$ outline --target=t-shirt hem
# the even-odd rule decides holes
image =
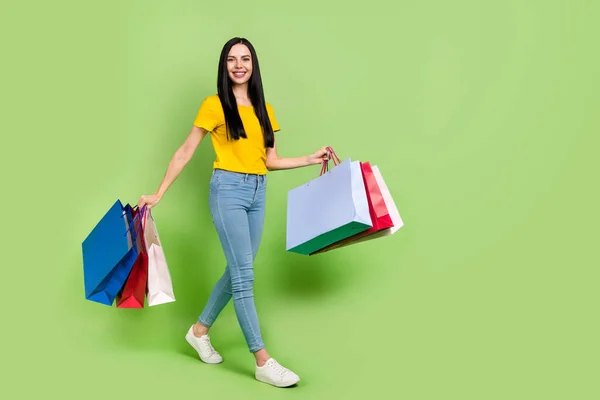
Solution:
[[[268,173],[268,169],[264,168],[266,169],[259,171],[254,171],[238,169],[230,168],[213,164],[213,169],[218,169],[223,170],[229,172],[244,174],[259,175],[265,175]]]

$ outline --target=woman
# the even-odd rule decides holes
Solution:
[[[227,42],[221,52],[218,73],[218,94],[204,99],[188,137],[173,156],[160,186],[154,194],[141,196],[138,207],[146,205],[150,208],[156,205],[190,160],[201,141],[210,132],[216,155],[210,184],[209,205],[212,216],[227,262],[224,273],[214,287],[206,305],[197,322],[191,326],[185,338],[198,353],[201,360],[207,363],[219,363],[224,360],[212,346],[208,332],[219,314],[232,297],[237,318],[251,353],[256,357],[255,376],[257,380],[279,387],[291,386],[298,382],[300,377],[282,366],[268,354],[262,339],[253,296],[253,262],[256,256],[262,234],[265,209],[266,171],[290,169],[318,164],[329,158],[325,147],[308,156],[293,158],[282,158],[277,153],[274,134],[279,128],[272,106],[265,102],[258,60],[255,50],[247,39],[236,37]]]

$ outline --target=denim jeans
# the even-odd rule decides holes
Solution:
[[[214,169],[210,183],[209,203],[212,216],[225,256],[227,265],[222,276],[215,285],[209,297],[208,302],[198,320],[202,324],[207,327],[211,326],[232,297],[237,318],[251,353],[264,348],[254,301],[253,287],[254,277],[253,265],[259,246],[263,230],[265,210],[266,184],[266,175],[246,174]]]

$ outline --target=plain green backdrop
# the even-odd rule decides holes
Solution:
[[[302,398],[480,399],[598,399],[598,238],[598,105],[598,2],[588,1],[435,1],[305,2],[247,1],[172,1],[26,2],[3,4],[1,14],[2,73],[1,164],[2,177],[1,346],[3,398],[56,395],[68,399],[149,398]],[[154,212],[172,275],[177,302],[136,311],[111,308],[84,300],[81,242],[116,198],[132,203],[156,189],[172,155],[186,137],[202,99],[215,93],[218,56],[224,42],[238,34],[252,40],[259,54],[267,100],[273,105],[282,130],[277,137],[280,155],[298,157],[330,144],[340,156],[379,165],[406,225],[396,235],[311,257],[285,252],[287,191],[319,175],[318,167],[270,173],[265,234],[255,266],[255,295],[262,329],[269,353],[302,376],[298,387],[280,390],[254,381],[252,361],[230,303],[212,330],[212,342],[226,360],[222,365],[203,365],[183,339],[187,328],[195,321],[224,267],[224,258],[208,212],[208,184],[214,152],[207,139]]]

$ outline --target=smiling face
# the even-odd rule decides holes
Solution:
[[[228,74],[233,83],[239,85],[246,84],[250,78],[252,73],[252,59],[250,51],[246,45],[242,44],[236,44],[231,49],[227,58],[227,66]]]

